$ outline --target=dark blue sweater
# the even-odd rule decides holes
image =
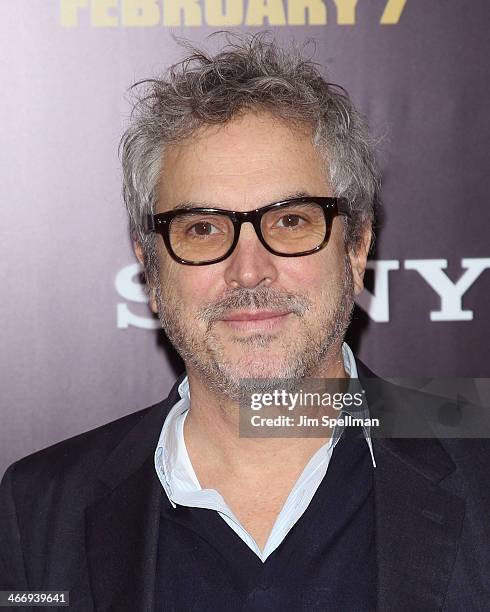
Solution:
[[[156,583],[155,610],[167,612],[273,611],[298,612],[331,610],[337,612],[371,611],[375,609],[376,567],[374,532],[374,511],[373,468],[367,444],[363,438],[346,437],[340,440],[335,448],[326,474],[307,509],[280,545],[263,563],[214,510],[178,506],[174,510],[162,490],[162,508],[160,525]]]

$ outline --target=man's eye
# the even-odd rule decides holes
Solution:
[[[204,237],[219,233],[219,229],[214,225],[208,222],[202,221],[204,222],[198,222],[191,225],[187,231],[189,235],[198,236],[202,236]]]
[[[306,222],[304,218],[299,215],[295,214],[286,214],[279,218],[274,225],[280,228],[291,228],[302,227]]]

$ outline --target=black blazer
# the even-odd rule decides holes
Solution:
[[[7,470],[0,487],[0,590],[70,590],[70,611],[151,611],[153,600],[160,500],[163,492],[154,468],[154,453],[164,417],[178,399],[178,379],[166,401],[45,449],[15,463]],[[483,439],[372,439],[377,466],[374,471],[377,563],[377,610],[383,612],[490,611],[490,442]],[[370,412],[381,415],[396,431],[397,411],[391,401],[379,401],[368,396]],[[416,395],[403,392],[396,402],[409,418]],[[361,383],[374,375],[358,361]]]

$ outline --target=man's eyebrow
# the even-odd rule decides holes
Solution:
[[[196,203],[198,202],[183,202],[175,205],[171,210],[181,209],[186,210],[191,210],[197,208],[216,208],[216,207],[204,202]]]
[[[300,191],[298,192],[290,193],[283,197],[282,200],[276,200],[279,201],[286,200],[290,199],[306,197],[312,197],[312,194],[305,191]]]
[[[222,208],[211,203],[205,202],[197,202],[187,201],[178,203],[169,210],[192,210],[196,208]],[[255,208],[260,208],[261,206],[265,206],[271,203],[284,201],[290,199],[306,197],[311,197],[311,194],[305,191],[300,191],[296,192],[288,193],[287,194],[270,202],[267,202],[262,204],[258,204]]]

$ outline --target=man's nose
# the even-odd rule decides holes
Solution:
[[[225,281],[231,288],[242,287],[252,288],[261,285],[270,286],[277,278],[278,273],[277,266],[277,260],[280,258],[271,253],[263,246],[258,237],[252,224],[248,222],[242,224],[239,239],[236,248],[227,260],[225,260],[226,267],[225,274]]]

